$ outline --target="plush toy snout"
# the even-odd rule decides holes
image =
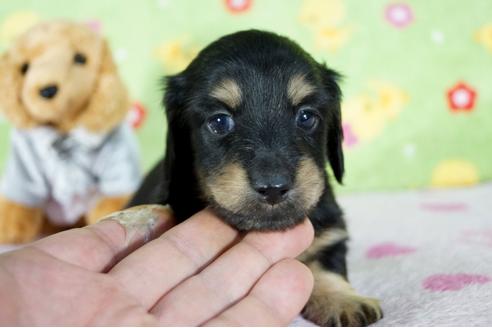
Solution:
[[[26,61],[23,67],[24,83],[22,90],[21,98],[28,112],[39,121],[56,125],[62,117],[67,118],[79,111],[88,101],[92,93],[97,76],[97,72],[101,61],[102,52],[101,41],[94,39],[92,43],[92,47],[90,55],[79,50],[69,43],[62,43],[54,47],[45,47],[38,56],[32,57],[30,61]]]

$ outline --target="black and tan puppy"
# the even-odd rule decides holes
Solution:
[[[342,213],[334,198],[325,167],[329,163],[337,181],[341,182],[344,170],[340,105],[340,90],[337,84],[337,73],[316,62],[295,43],[286,38],[270,33],[252,30],[226,36],[207,46],[182,73],[167,78],[164,101],[169,126],[165,158],[150,172],[130,205],[154,203],[170,204],[178,220],[183,220],[209,205],[228,223],[240,230],[274,230],[290,228],[309,216],[316,232],[315,242],[300,258],[312,269],[315,279],[314,291],[304,310],[305,317],[320,325],[367,325],[376,321],[382,316],[378,301],[358,295],[348,283],[345,258],[347,234]]]

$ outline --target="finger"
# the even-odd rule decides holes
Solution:
[[[106,271],[126,255],[146,242],[158,236],[171,227],[174,221],[169,207],[158,205],[144,205],[117,212],[112,214],[96,224],[82,228],[65,231],[40,240],[30,245],[50,255],[68,263],[76,265],[92,271],[101,272]]]
[[[160,237],[131,254],[116,265],[109,273],[113,277],[124,286],[127,291],[138,299],[145,308],[149,309],[166,293],[188,277],[194,275],[204,266],[211,262],[234,242],[238,236],[238,232],[215,216],[209,209],[198,213],[187,220],[171,229]]]
[[[297,256],[310,245],[313,237],[313,229],[310,221],[306,219],[303,223],[290,230],[273,232],[256,232],[250,233],[240,242],[228,250],[201,272],[185,281],[162,298],[150,312],[158,317],[160,325],[198,325],[210,319],[246,295],[250,289],[267,269],[281,259]]]
[[[205,326],[285,326],[290,323],[301,311],[307,302],[313,287],[313,277],[311,271],[304,265],[296,260],[286,259],[276,264],[267,271],[260,279],[246,297],[206,323]]]

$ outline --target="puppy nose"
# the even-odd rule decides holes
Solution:
[[[44,98],[49,99],[53,98],[57,94],[58,88],[56,85],[49,85],[41,89],[40,90],[40,95]]]
[[[287,183],[280,183],[282,184],[260,185],[256,186],[256,190],[261,196],[265,201],[272,205],[278,204],[284,200],[286,195],[290,188]]]

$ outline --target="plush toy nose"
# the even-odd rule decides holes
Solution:
[[[266,184],[259,184],[255,186],[255,189],[261,196],[265,201],[272,205],[278,204],[284,200],[288,191],[290,190],[290,185],[285,181],[281,181],[283,182],[278,181],[278,183]]]
[[[50,99],[54,98],[56,96],[58,89],[59,88],[55,85],[49,85],[41,89],[40,90],[40,94],[43,98]]]

